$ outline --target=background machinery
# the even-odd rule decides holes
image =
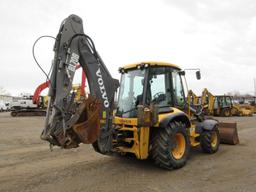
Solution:
[[[254,113],[256,113],[256,97],[252,97],[249,101],[250,105],[252,108]]]
[[[246,109],[252,112],[252,113],[256,113],[256,97],[253,97],[252,96],[248,97],[244,98],[246,97],[240,97],[239,100],[239,104],[241,107]]]
[[[10,103],[8,102],[4,102],[0,100],[0,112],[3,112],[11,110],[10,109]]]
[[[205,88],[202,93],[202,105],[204,109],[204,113],[207,115],[221,116],[225,117],[234,116],[250,116],[252,115],[252,111],[242,106],[237,103],[234,103],[233,98],[232,96],[226,95],[214,95],[211,93]]]
[[[214,108],[215,98],[213,94],[208,91],[209,90],[205,88],[202,93],[201,100],[201,104],[203,108],[204,112],[204,114],[209,115],[214,115]]]
[[[41,139],[46,140],[52,145],[56,145],[66,149],[78,147],[80,143],[92,144],[96,152],[109,155],[116,153],[123,155],[132,154],[139,159],[146,159],[150,157],[161,167],[169,169],[175,169],[184,166],[187,160],[191,147],[201,146],[205,153],[214,153],[218,150],[220,141],[219,126],[217,120],[201,118],[201,111],[193,110],[191,106],[186,102],[183,88],[182,77],[186,74],[179,67],[173,64],[161,62],[143,62],[125,66],[119,69],[121,76],[120,82],[112,78],[107,68],[96,50],[93,42],[89,36],[85,35],[83,30],[82,19],[75,15],[71,15],[61,24],[54,48],[55,53],[51,78],[51,84],[49,88],[49,98],[45,126],[41,135]],[[72,83],[75,72],[75,67],[79,61],[86,75],[90,90],[89,96],[80,102],[75,101],[72,91]],[[113,98],[119,86],[119,93],[116,106]],[[193,113],[194,118],[188,115]]]
[[[232,115],[245,116],[252,116],[253,114],[253,107],[251,105],[244,103],[245,104],[241,104],[234,102],[234,100],[232,96],[231,97],[231,102],[233,107],[233,111],[231,111]]]
[[[24,96],[20,99],[11,103],[11,116],[15,117],[18,116],[45,116],[46,114],[46,110],[48,103],[48,96],[42,96],[40,95],[42,91],[49,87],[50,83],[50,81],[46,81],[38,86],[34,92],[34,94],[30,96]],[[72,88],[72,92],[75,96],[76,101],[78,101],[85,97],[85,86],[86,78],[84,72],[82,72],[82,75],[81,84],[73,85]],[[79,64],[76,68],[76,69],[80,68]]]
[[[35,92],[35,94],[30,96],[23,96],[22,98],[12,102],[11,105],[11,116],[15,117],[18,116],[42,116],[46,115],[46,107],[47,107],[46,103],[47,97],[42,96],[38,95],[40,94],[40,92]],[[35,90],[37,91],[39,87],[40,88],[46,85],[46,88],[48,84],[44,83],[43,83]]]
[[[189,104],[190,103],[194,105],[200,105],[201,101],[201,98],[196,95],[192,90],[188,90],[187,96],[187,100]]]

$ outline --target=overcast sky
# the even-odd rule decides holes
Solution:
[[[187,76],[188,86],[198,94],[206,87],[215,94],[222,94],[236,90],[242,93],[254,93],[253,80],[256,76],[256,0],[199,0],[195,1],[189,0],[104,0],[83,0],[79,1],[47,0],[28,0],[24,1],[14,0],[0,0],[0,50],[1,56],[0,85],[12,94],[16,95],[22,92],[33,92],[37,85],[45,81],[45,77],[33,61],[32,50],[33,42],[41,35],[56,35],[62,20],[71,14],[76,14],[83,18],[85,33],[93,39],[98,51],[108,68],[115,78],[120,78],[117,69],[122,65],[136,62],[153,60],[170,62],[177,64],[182,68],[200,68],[202,73],[202,79],[197,81],[194,73],[188,71]],[[43,39],[36,45],[36,57],[45,70],[49,70],[53,56],[52,50],[54,41],[50,39]]]

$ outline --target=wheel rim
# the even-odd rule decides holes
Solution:
[[[229,110],[225,110],[225,115],[226,117],[231,116],[229,114]]]
[[[215,131],[213,133],[212,131],[211,140],[211,145],[213,148],[217,146],[218,139],[217,134]]]
[[[183,156],[185,152],[186,147],[186,143],[185,138],[181,133],[178,133],[176,134],[174,139],[175,139],[176,146],[172,149],[172,154],[175,159],[181,159]]]

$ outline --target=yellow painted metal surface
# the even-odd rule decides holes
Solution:
[[[177,68],[178,70],[182,70],[181,69],[178,65],[170,63],[157,61],[147,61],[138,63],[130,64],[123,66],[124,69],[128,69],[135,68],[139,65],[142,64],[147,64],[151,66],[165,66]]]
[[[136,126],[137,124],[137,118],[123,118],[115,116],[114,119],[114,124],[125,125]]]
[[[72,86],[72,91],[76,93],[75,100],[76,101],[80,101],[81,99],[81,95],[82,97],[81,92],[81,85],[79,84],[75,84],[73,85]]]
[[[133,143],[132,147],[117,147],[117,152],[124,153],[131,153],[135,154],[138,159],[147,159],[149,154],[150,129],[150,127],[143,127],[137,128],[137,122],[138,124],[137,118],[122,118],[115,116],[114,119],[114,124],[120,126],[119,131],[129,131],[133,132],[133,138],[127,138],[123,140],[128,143],[133,142]],[[195,146],[199,145],[199,141],[198,143],[195,138],[199,136],[200,135],[195,132],[195,126],[193,125],[187,130],[189,130],[191,146]],[[182,111],[176,108],[172,108],[173,112],[166,113],[160,114],[158,119],[159,119],[158,123],[154,125],[155,129],[159,127],[159,122],[160,122],[165,118],[169,116],[170,114],[181,113]]]
[[[117,152],[126,153],[131,153],[135,154],[135,155],[138,159],[142,159],[140,157],[140,150],[138,128],[135,126],[131,128],[129,127],[125,127],[123,124],[123,127],[118,131],[132,131],[133,133],[133,138],[126,138],[125,141],[128,142],[132,142],[133,140],[133,144],[132,147],[117,147]]]
[[[190,143],[192,147],[193,147],[197,146],[201,143],[196,140],[196,138],[200,136],[197,132],[196,134],[195,127],[195,126],[193,123],[192,125],[189,129],[190,139]]]
[[[233,112],[232,115],[247,116],[252,116],[253,114],[253,110],[252,108],[245,105],[237,104],[238,103],[233,103],[233,107],[236,111],[237,112]]]
[[[141,127],[139,133],[140,131],[139,143],[140,159],[147,159],[149,152],[148,154],[149,142],[149,134],[150,130],[149,127]]]
[[[138,127],[128,128],[124,127],[119,130],[126,131],[132,131],[134,136],[133,138],[127,138],[123,140],[126,142],[132,142],[133,140],[133,144],[132,147],[117,147],[117,149],[115,149],[119,152],[126,153],[133,153],[139,159],[147,159],[148,157],[149,151],[148,153],[149,147],[149,134],[150,130],[149,127],[145,127],[137,128]]]
[[[189,90],[187,96],[187,100],[189,104],[197,105],[200,104],[199,101],[199,97],[191,90]]]
[[[155,125],[154,126],[154,127],[158,127],[159,126],[159,122],[160,122],[167,117],[172,114],[179,113],[184,113],[184,112],[176,108],[171,107],[173,111],[174,112],[165,113],[161,114],[157,117],[159,117],[159,120],[157,124]],[[188,118],[189,118],[187,114],[185,114]]]
[[[125,138],[124,141],[129,143],[133,142],[133,143],[132,147],[117,147],[116,151],[123,153],[133,153],[139,159],[145,159],[148,157],[149,137],[149,132],[150,128],[148,127],[142,127],[138,128],[137,125],[137,118],[124,118],[116,117],[115,116],[114,121],[115,124],[120,126],[121,128],[117,130],[120,131],[129,131],[133,132],[133,138]]]
[[[184,136],[182,136],[184,135],[180,133],[176,133],[175,137],[174,137],[176,145],[172,150],[173,151],[171,151],[174,158],[178,160],[182,158],[185,152],[186,148],[186,141]]]
[[[203,108],[207,108],[208,110],[209,115],[213,115],[214,113],[214,108],[215,96],[206,89],[208,88],[205,88],[202,93],[201,102],[201,103],[203,107]]]

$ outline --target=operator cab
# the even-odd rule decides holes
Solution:
[[[221,107],[222,108],[228,108],[232,107],[232,97],[225,95],[220,95],[216,96],[216,97],[214,105],[215,108]]]
[[[125,67],[120,69],[121,76],[119,93],[116,116],[126,118],[133,118],[137,117],[137,113],[138,105],[149,106],[152,104],[158,106],[160,113],[172,111],[170,107],[175,107],[180,109],[184,109],[185,103],[185,96],[180,72],[180,68],[175,65],[167,63],[156,63],[150,62],[148,63],[144,63],[132,65]]]

